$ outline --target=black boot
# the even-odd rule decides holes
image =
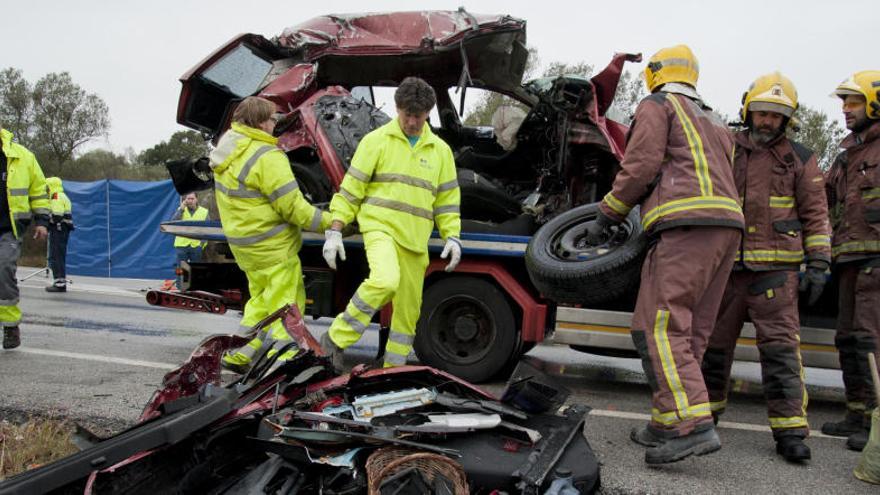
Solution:
[[[666,439],[659,446],[646,449],[645,460],[647,464],[662,464],[676,462],[684,459],[692,455],[705,455],[717,451],[721,448],[721,442],[714,428],[714,427],[697,433],[693,433],[679,437]]]
[[[776,450],[786,461],[793,462],[802,462],[811,458],[811,452],[809,447],[803,442],[803,438],[796,436],[781,436],[776,441]]]
[[[657,447],[663,443],[664,439],[653,433],[647,425],[639,427],[633,428],[630,435],[631,440],[640,445],[647,447]]]
[[[18,326],[13,326],[11,327],[4,327],[3,332],[3,349],[12,349],[20,346],[20,331]]]
[[[61,292],[66,292],[66,285],[58,285],[54,284],[44,288],[46,292],[50,292],[54,293]]]
[[[852,450],[861,452],[867,444],[869,436],[869,430],[863,428],[862,430],[848,437],[846,443],[846,447]]]
[[[828,422],[823,424],[821,428],[821,432],[826,435],[844,437],[848,437],[864,429],[864,414],[857,412],[848,411],[844,419],[838,422]]]

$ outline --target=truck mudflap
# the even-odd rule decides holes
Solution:
[[[279,318],[300,352],[282,364],[259,355],[251,371],[226,385],[220,385],[219,360],[223,352],[242,343],[243,337],[216,336],[206,339],[180,368],[169,373],[143,412],[142,423],[71,456],[0,483],[0,494],[58,492],[69,493],[232,493],[275,492],[284,486],[284,493],[365,493],[368,486],[389,488],[421,478],[427,486],[448,489],[448,493],[488,492],[496,489],[516,493],[541,493],[550,486],[553,469],[570,470],[576,487],[589,494],[598,489],[598,465],[582,432],[588,406],[572,404],[560,414],[554,409],[542,414],[529,414],[452,375],[422,365],[373,370],[359,364],[348,375],[337,375],[295,308],[284,307],[259,325],[267,325]],[[406,464],[412,458],[444,465],[445,471],[432,471],[420,463]],[[400,469],[376,469],[377,455],[386,461],[400,462]]]

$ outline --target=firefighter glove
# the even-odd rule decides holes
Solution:
[[[342,240],[342,235],[341,231],[334,230],[330,229],[325,231],[325,241],[322,252],[325,260],[330,268],[336,270],[336,259],[337,255],[342,261],[346,260],[345,250]]]
[[[800,282],[799,289],[800,292],[808,293],[808,298],[807,303],[812,306],[817,302],[823,291],[826,280],[825,272],[829,264],[823,261],[813,260],[808,263],[806,270]]]
[[[603,244],[608,241],[613,234],[611,228],[619,223],[610,218],[600,211],[597,214],[596,219],[587,224],[587,234],[586,239],[587,243],[594,246]]]
[[[446,272],[451,272],[456,268],[460,261],[462,252],[460,241],[453,237],[448,238],[441,254],[441,258],[445,259],[451,255],[450,261],[449,262],[445,269]]]

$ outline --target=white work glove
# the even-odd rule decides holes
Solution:
[[[447,240],[440,257],[445,260],[451,253],[451,258],[445,269],[446,272],[451,272],[456,268],[460,261],[462,253],[460,243],[458,239],[451,237],[447,239]]]
[[[342,240],[342,235],[341,231],[334,230],[330,229],[325,231],[325,242],[323,246],[323,256],[326,262],[331,269],[336,270],[336,260],[337,254],[342,261],[347,260],[344,247]]]

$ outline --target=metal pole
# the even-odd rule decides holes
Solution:
[[[106,231],[107,231],[108,258],[107,267],[108,278],[112,278],[112,260],[111,256],[112,252],[110,228],[111,230],[110,189],[110,180],[105,178],[105,186],[106,194],[105,205],[107,219],[106,223],[107,227]]]

